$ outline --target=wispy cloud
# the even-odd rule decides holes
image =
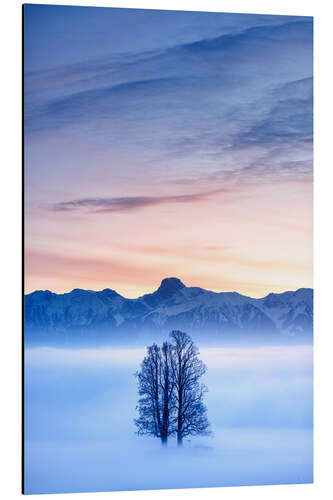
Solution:
[[[198,165],[207,174],[221,164],[219,177],[232,172],[237,176],[276,180],[279,176],[297,178],[304,173],[299,168],[301,162],[307,172],[312,171],[311,154],[312,132],[312,22],[310,18],[276,18],[273,25],[266,19],[267,25],[248,26],[242,22],[235,32],[222,32],[221,36],[199,38],[195,43],[181,43],[155,50],[134,51],[126,54],[110,54],[106,57],[61,67],[55,70],[26,75],[26,133],[39,135],[69,127],[72,138],[91,140],[110,150],[134,151],[145,161],[162,160],[179,171],[181,162]],[[274,65],[266,64],[274,58]]]
[[[97,213],[104,213],[127,212],[156,205],[201,202],[200,201],[208,199],[210,196],[229,191],[226,189],[219,189],[211,191],[189,194],[158,196],[154,197],[150,196],[117,197],[109,198],[88,198],[66,201],[57,203],[50,207],[52,211],[59,212],[83,211]]]

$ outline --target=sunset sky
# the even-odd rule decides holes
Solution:
[[[312,18],[298,17],[25,5],[25,273],[26,293],[38,289],[66,292],[75,288],[98,289],[111,288],[128,297],[135,297],[155,290],[163,277],[176,276],[189,286],[197,286],[216,291],[236,291],[255,297],[277,292],[312,286]]]

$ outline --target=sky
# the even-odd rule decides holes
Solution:
[[[254,297],[312,286],[312,198],[313,112],[312,105],[313,67],[312,18],[300,17],[37,5],[25,5],[25,287],[27,293],[37,289],[47,289],[61,293],[77,288],[94,289],[112,288],[128,298],[155,291],[163,277],[176,276],[188,286],[197,286],[216,291],[237,291]]]

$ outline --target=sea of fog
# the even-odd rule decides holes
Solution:
[[[205,399],[213,433],[212,437],[193,437],[185,440],[183,449],[177,449],[174,438],[169,439],[168,449],[161,449],[160,439],[136,436],[133,420],[136,415],[137,389],[134,375],[146,350],[139,348],[63,349],[46,347],[27,349],[25,357],[25,493],[50,493],[197,487],[294,483],[307,483],[313,481],[312,436],[313,399],[312,388],[312,346],[270,346],[265,347],[234,347],[202,348],[199,355],[208,367],[204,380],[209,390]]]

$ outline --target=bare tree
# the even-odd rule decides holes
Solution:
[[[205,385],[200,383],[200,379],[206,371],[206,367],[198,356],[199,352],[192,340],[186,333],[175,330],[170,335],[172,342],[172,379],[174,387],[175,407],[175,411],[176,415],[174,431],[177,435],[177,440],[178,446],[182,446],[183,438],[190,435],[207,435],[210,433],[209,428],[209,423],[206,415],[207,411],[203,401],[203,397],[207,389]]]
[[[176,433],[178,446],[182,445],[184,437],[191,435],[205,435],[210,434],[206,408],[203,402],[204,395],[207,390],[206,386],[199,381],[206,371],[206,367],[198,357],[199,352],[192,340],[186,333],[174,330],[170,334],[171,342],[164,342],[161,348],[155,344],[147,348],[147,353],[141,364],[141,370],[136,373],[140,398],[137,407],[139,418],[134,420],[139,435],[150,435],[161,438],[162,446],[167,444],[168,436]]]
[[[140,397],[137,408],[139,412],[139,418],[135,420],[139,435],[150,435],[161,438],[162,445],[167,445],[167,439],[171,432],[170,425],[170,407],[172,403],[173,388],[173,384],[170,378],[171,368],[171,347],[169,343],[164,342],[162,349],[155,344],[147,348],[147,354],[141,364],[141,369],[136,375],[138,382],[139,395]]]

